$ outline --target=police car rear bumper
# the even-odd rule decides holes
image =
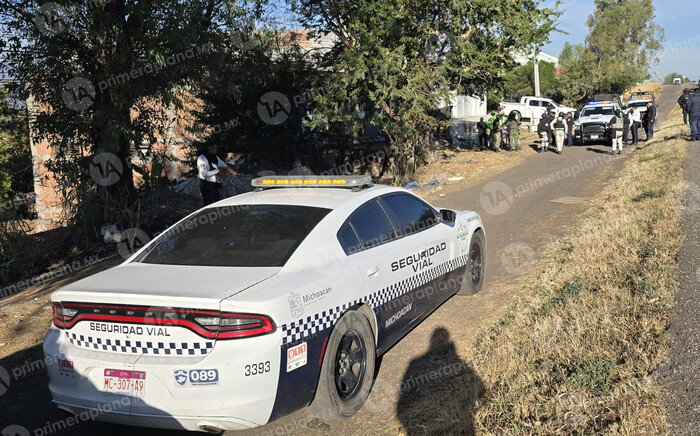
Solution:
[[[276,397],[280,366],[280,333],[242,340],[219,341],[208,355],[190,357],[178,356],[147,356],[105,352],[80,348],[68,341],[66,332],[52,326],[47,333],[43,346],[53,402],[60,408],[90,420],[146,427],[199,431],[239,430],[264,425],[269,421]],[[105,369],[130,370],[145,373],[145,390],[142,396],[131,396],[105,392],[103,384]],[[218,373],[217,382],[196,384],[189,382],[180,384],[175,377],[176,371],[203,370],[216,369]],[[261,372],[248,369],[253,364],[263,363]]]
[[[256,427],[258,424],[238,418],[223,417],[164,416],[149,414],[135,414],[117,411],[105,412],[104,407],[90,408],[74,404],[53,400],[57,407],[74,415],[76,423],[91,420],[95,420],[108,423],[161,429],[193,431],[212,433],[218,433],[228,430],[243,430]]]

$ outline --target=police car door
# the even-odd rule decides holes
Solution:
[[[419,317],[425,316],[460,289],[461,278],[451,276],[462,273],[463,269],[456,272],[457,266],[453,259],[458,255],[456,244],[456,231],[453,224],[441,223],[435,210],[421,199],[411,194],[399,192],[382,196],[380,200],[401,237],[411,242],[415,249],[411,256],[400,260],[392,266],[409,269],[413,286],[411,292],[412,298],[415,302]]]
[[[411,266],[405,264],[405,259],[413,255],[416,249],[413,241],[408,238],[397,238],[395,230],[386,212],[377,199],[373,199],[358,208],[349,218],[340,230],[338,236],[349,257],[359,269],[365,293],[363,300],[374,309],[377,320],[377,349],[381,353],[391,346],[416,316],[417,308],[409,292],[414,287],[413,272]],[[398,266],[402,259],[404,267]]]

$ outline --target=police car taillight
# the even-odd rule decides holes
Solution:
[[[227,313],[222,313],[221,316],[209,316],[195,317],[194,320],[204,328],[212,332],[218,332],[217,339],[228,339],[248,337],[263,335],[271,332],[275,329],[274,324],[269,317],[262,315],[247,314]]]
[[[77,313],[77,310],[63,307],[60,303],[52,303],[53,317],[53,321],[55,326],[61,328],[65,327],[66,323],[69,323],[72,319]]]

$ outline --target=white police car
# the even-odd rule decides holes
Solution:
[[[259,426],[311,404],[312,411],[338,417],[350,417],[363,405],[372,386],[376,359],[455,293],[475,293],[482,287],[486,256],[485,233],[478,213],[437,210],[405,189],[370,184],[370,178],[299,176],[254,179],[257,191],[224,200],[191,214],[146,245],[123,264],[67,286],[51,295],[55,319],[44,341],[53,400],[61,408],[74,413],[95,412],[96,419],[140,426],[215,432]]]

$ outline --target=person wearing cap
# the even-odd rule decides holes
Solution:
[[[572,147],[574,144],[574,134],[575,120],[572,112],[568,112],[566,116],[567,132],[567,140],[568,138],[567,145],[568,147]]]
[[[616,110],[615,114],[610,122],[611,129],[612,149],[611,154],[622,154],[623,150],[623,136],[624,122],[622,117],[622,113],[620,110]]]
[[[491,134],[491,146],[493,151],[499,152],[502,142],[502,130],[501,119],[499,115],[496,115],[492,125]]]
[[[556,152],[561,155],[564,144],[566,123],[565,124],[564,114],[560,113],[558,117],[553,121],[553,125],[556,141]]]
[[[635,106],[631,106],[630,111],[630,117],[632,137],[632,145],[638,145],[639,128],[641,124],[641,117],[639,112]]]
[[[493,111],[489,114],[491,115],[487,122],[488,134],[489,148],[493,148],[495,139],[494,136],[494,123],[497,119],[497,111]]]
[[[218,148],[216,144],[210,144],[206,146],[204,153],[198,157],[197,162],[198,177],[200,180],[200,189],[203,199],[204,206],[217,202],[221,199],[219,190],[220,182],[222,177],[221,172],[233,175],[237,175],[217,154]]]
[[[695,93],[690,97],[686,106],[688,113],[691,132],[691,141],[700,141],[700,94]]]

